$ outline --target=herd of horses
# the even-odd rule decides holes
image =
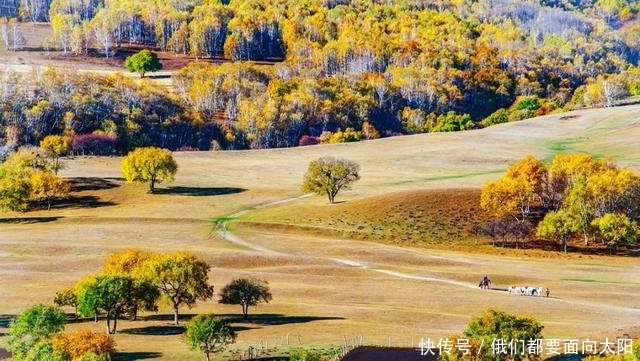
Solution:
[[[549,288],[545,288],[536,286],[518,286],[512,285],[507,288],[507,292],[510,294],[522,295],[535,296],[540,296],[544,295],[548,298],[550,293]],[[491,280],[485,275],[479,284],[479,287],[483,289],[489,289],[491,284]]]

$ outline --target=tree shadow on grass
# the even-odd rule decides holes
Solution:
[[[51,205],[51,209],[59,209],[82,208],[96,208],[100,207],[113,206],[117,204],[117,203],[109,201],[102,201],[99,197],[87,195],[88,196],[70,196],[64,199],[58,199],[53,201]]]
[[[155,190],[155,194],[177,195],[194,196],[213,196],[231,194],[239,193],[247,191],[247,189],[234,187],[193,187],[175,186],[164,188],[159,188]]]
[[[162,356],[162,353],[158,352],[117,352],[112,356],[111,360],[116,361],[130,361],[148,359],[157,358]]]
[[[154,315],[149,315],[141,317],[138,318],[145,321],[165,321],[173,323],[174,319],[174,315],[172,314],[156,314]],[[188,322],[192,318],[196,316],[196,314],[179,314],[178,317],[179,322]]]
[[[330,320],[345,320],[341,317],[321,316],[290,316],[279,314],[249,314],[248,319],[244,320],[241,315],[235,314],[221,314],[220,317],[225,319],[230,322],[247,323],[261,325],[280,325],[291,324],[306,323],[315,321]]]
[[[12,320],[13,320],[15,316],[13,315],[9,315],[3,314],[5,315],[0,315],[0,328],[7,328]],[[0,332],[0,337],[6,336],[6,333],[2,332]],[[2,357],[0,354],[0,359],[2,359]]]
[[[121,178],[116,178],[110,177],[106,178],[92,177],[75,177],[68,180],[71,187],[71,192],[90,191],[103,190],[108,189],[112,189],[120,186],[120,182],[125,180]]]
[[[4,218],[0,218],[0,224],[4,223],[7,224],[29,224],[44,223],[53,222],[64,217],[55,216],[53,217],[22,217]],[[0,328],[1,326],[1,318],[4,316],[0,316]]]
[[[146,326],[148,327],[131,328],[120,331],[122,333],[136,335],[164,336],[175,335],[179,335],[185,332],[185,326]]]

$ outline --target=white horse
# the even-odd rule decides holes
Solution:
[[[508,293],[511,294],[525,295],[534,296],[541,296],[543,291],[543,287],[533,286],[518,286],[512,285],[508,287]]]

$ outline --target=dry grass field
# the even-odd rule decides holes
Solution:
[[[0,215],[0,337],[11,316],[36,303],[51,303],[53,294],[86,274],[98,271],[106,255],[130,247],[159,251],[190,250],[212,264],[211,280],[218,290],[236,276],[256,276],[268,280],[274,296],[273,302],[251,310],[249,322],[237,321],[241,307],[220,305],[213,300],[184,311],[185,315],[210,312],[234,318],[239,336],[234,351],[241,354],[251,346],[276,352],[293,346],[328,347],[356,338],[367,344],[417,345],[421,337],[441,338],[461,332],[471,317],[491,308],[535,317],[545,325],[544,334],[547,338],[621,337],[625,334],[639,336],[640,302],[640,263],[637,258],[584,255],[563,256],[555,252],[497,249],[492,252],[473,252],[473,240],[464,237],[458,226],[469,223],[467,219],[451,219],[451,203],[459,203],[472,213],[473,200],[484,181],[495,178],[512,162],[529,153],[545,159],[560,151],[584,152],[611,157],[620,164],[640,172],[640,105],[610,109],[577,111],[467,132],[399,137],[356,143],[255,151],[175,153],[180,168],[174,184],[161,184],[159,195],[147,195],[145,186],[123,184],[119,172],[119,158],[69,158],[62,174],[74,183],[72,198],[47,211]],[[181,337],[182,329],[170,326],[170,309],[164,306],[158,314],[145,315],[141,321],[119,323],[117,359],[194,360],[202,356],[187,349]],[[350,191],[338,194],[338,205],[329,205],[322,196],[301,197],[300,182],[309,160],[326,155],[346,157],[361,164],[361,179]],[[551,297],[510,296],[504,290],[510,284],[550,287]],[[237,217],[226,232],[216,230],[214,219]],[[492,278],[495,290],[478,290],[477,283],[484,273]],[[69,328],[88,327],[104,331],[104,323],[87,322],[72,323]],[[439,239],[444,231],[457,241]],[[429,216],[441,212],[441,219]]]

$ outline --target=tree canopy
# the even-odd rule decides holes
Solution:
[[[169,148],[211,149],[213,144],[224,149],[282,147],[326,141],[350,141],[380,136],[469,129],[582,107],[612,106],[625,97],[640,94],[638,2],[630,0],[608,1],[532,1],[502,0],[498,6],[490,0],[466,0],[427,2],[405,1],[328,2],[319,0],[262,2],[258,1],[89,1],[24,1],[42,6],[23,8],[23,20],[50,21],[52,35],[42,44],[27,44],[58,50],[70,56],[99,52],[109,57],[126,47],[157,49],[198,60],[171,76],[178,93],[168,95],[163,85],[140,84],[120,86],[124,81],[84,74],[43,83],[48,90],[33,92],[33,75],[8,75],[12,88],[0,100],[3,109],[12,109],[11,116],[0,118],[0,126],[21,130],[16,142],[34,145],[48,134],[108,136],[119,153],[147,145]],[[15,20],[4,20],[0,23],[5,29],[4,46],[18,49],[24,41]],[[149,93],[167,106],[149,106]],[[250,61],[270,62],[268,67]],[[50,80],[50,73],[36,76]]]
[[[66,316],[59,308],[42,305],[38,305],[26,309],[19,314],[16,319],[11,322],[9,326],[6,341],[7,350],[12,353],[12,359],[18,361],[35,360],[39,359],[37,355],[40,353],[51,354],[51,339],[53,335],[63,330],[66,323]]]
[[[144,148],[137,148],[129,153],[123,158],[121,166],[123,177],[129,182],[140,182],[149,184],[149,193],[155,193],[155,184],[165,181],[173,181],[174,177],[178,170],[178,166],[169,150],[152,147],[146,147]]]
[[[331,205],[335,202],[335,198],[339,191],[349,189],[352,183],[360,179],[359,173],[359,165],[351,160],[329,157],[324,157],[310,162],[307,170],[303,178],[302,187],[302,191],[307,192],[312,192],[321,195],[326,194]]]
[[[558,241],[562,246],[562,250],[566,253],[568,241],[581,232],[586,246],[590,240],[598,238],[613,251],[620,245],[634,245],[637,241],[637,231],[640,220],[640,208],[635,200],[640,186],[640,176],[628,169],[619,167],[609,160],[597,160],[588,154],[558,154],[548,166],[531,156],[526,157],[510,166],[502,178],[485,183],[481,193],[480,202],[481,207],[496,218],[502,225],[507,227],[504,234],[516,234],[517,228],[530,221],[530,214],[535,211],[541,219],[537,225],[536,236],[544,238],[549,238]],[[514,224],[504,221],[505,217],[515,220]]]
[[[126,58],[125,61],[125,66],[129,72],[134,72],[140,74],[141,79],[146,74],[144,73],[157,71],[162,69],[162,65],[158,58],[156,53],[151,51],[147,49],[144,49],[137,53]]]
[[[209,277],[210,265],[191,254],[185,253],[168,253],[166,254],[154,254],[144,265],[145,278],[151,281],[157,288],[165,299],[171,304],[174,315],[174,322],[177,326],[179,322],[179,308],[182,306],[192,307],[199,300],[207,300],[213,297],[214,293],[213,286],[208,283]]]
[[[243,315],[243,319],[247,319],[249,306],[256,306],[261,302],[267,303],[272,300],[272,295],[266,281],[253,278],[238,278],[225,285],[220,292],[220,297],[219,302],[223,304],[228,304],[241,305]]]
[[[460,348],[456,348],[450,353],[445,353],[441,355],[445,361],[461,361],[465,360],[488,361],[501,361],[512,360],[516,361],[531,360],[540,360],[542,355],[542,346],[535,348],[535,341],[542,339],[543,326],[533,318],[510,314],[502,311],[489,310],[480,315],[473,317],[461,335],[457,339],[464,338],[468,341],[469,347],[467,354]],[[491,348],[497,352],[488,352],[480,347]]]
[[[117,328],[117,320],[122,316],[135,310],[139,307],[149,311],[153,311],[157,310],[157,301],[160,296],[153,284],[145,280],[137,280],[130,276],[116,275],[106,275],[104,276],[99,276],[85,284],[78,291],[78,309],[81,314],[88,315],[92,315],[98,312],[104,312],[106,316],[107,328],[110,333],[115,333]]]
[[[220,352],[224,350],[228,344],[235,342],[236,334],[231,327],[227,325],[224,321],[211,314],[198,315],[191,319],[187,325],[185,336],[187,343],[191,349],[203,352],[207,361],[210,361],[210,354]]]

